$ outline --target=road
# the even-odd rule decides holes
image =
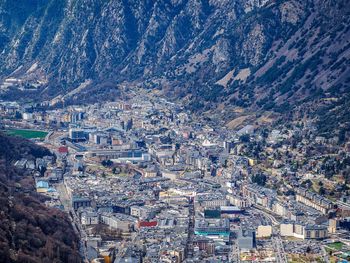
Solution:
[[[59,194],[61,203],[64,207],[65,211],[70,215],[73,228],[78,233],[80,237],[80,245],[81,253],[84,259],[84,262],[88,262],[87,249],[86,245],[87,235],[82,227],[80,223],[80,221],[73,208],[72,207],[70,199],[68,195],[68,193],[65,186],[63,182],[62,182],[58,184],[56,188]]]
[[[279,221],[272,215],[269,213],[265,211],[265,208],[259,205],[254,205],[252,208],[261,213],[274,225],[279,225]]]
[[[235,240],[232,246],[232,248],[230,256],[231,258],[230,257],[230,262],[235,263],[240,263],[240,250],[237,243],[237,240]]]
[[[322,246],[322,248],[323,258],[326,263],[330,263],[329,255],[328,254],[326,250],[325,251],[325,246]]]
[[[350,204],[342,202],[338,200],[336,203],[337,203],[337,205],[345,207],[348,209],[350,208]]]
[[[195,218],[194,220],[195,214],[194,202],[193,199],[190,199],[189,202],[189,220],[188,233],[187,248],[186,246],[187,252],[187,257],[190,258],[193,256],[193,246],[194,230]]]
[[[128,251],[128,247],[131,243],[131,245],[135,244],[135,242],[138,237],[137,233],[132,233],[132,237],[130,241],[123,240],[121,244],[118,247],[118,251],[115,258],[118,259],[122,259],[127,251]]]
[[[288,263],[288,259],[287,259],[283,244],[283,242],[280,236],[281,235],[274,235],[276,236],[272,237],[273,243],[276,248],[276,262],[279,263]]]
[[[275,234],[272,238],[273,243],[276,250],[275,249],[276,255],[276,262],[281,263],[288,263],[288,260],[285,251],[282,239],[280,235],[281,234]],[[275,231],[273,232],[278,232],[277,225],[278,227],[279,223],[276,218],[272,215],[270,213],[266,212],[264,208],[258,205],[253,205],[255,206],[251,208],[256,210],[255,211],[260,213],[272,224]]]

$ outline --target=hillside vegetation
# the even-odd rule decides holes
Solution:
[[[0,58],[3,62],[0,67],[0,76],[14,78],[21,81],[2,91],[0,97],[7,99],[28,99],[39,100],[56,98],[55,103],[64,95],[65,103],[82,103],[117,99],[123,90],[136,86],[151,90],[159,89],[163,95],[182,102],[190,109],[196,111],[205,111],[214,109],[219,105],[228,110],[235,107],[242,107],[251,111],[272,111],[286,116],[305,106],[299,113],[314,109],[314,117],[319,117],[317,107],[323,108],[323,99],[336,98],[340,102],[350,91],[350,2],[346,0],[240,0],[236,1],[226,0],[145,0],[102,1],[82,0],[73,1],[61,0],[48,0],[17,1],[5,0],[0,3]]]
[[[78,238],[74,232],[70,222],[66,214],[59,210],[45,207],[41,202],[43,197],[36,193],[34,186],[34,181],[32,177],[24,175],[23,172],[16,170],[12,163],[17,160],[23,157],[30,159],[41,157],[47,155],[51,155],[49,151],[17,137],[10,137],[0,134],[0,262],[24,262],[28,263],[47,262],[82,262],[78,250]]]

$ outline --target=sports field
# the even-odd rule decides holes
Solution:
[[[48,133],[49,132],[34,130],[16,129],[10,129],[12,130],[8,130],[5,132],[9,135],[18,136],[28,139],[39,138],[37,139],[45,138],[45,137]]]

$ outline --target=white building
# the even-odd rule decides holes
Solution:
[[[99,223],[99,218],[97,213],[95,212],[83,212],[81,215],[81,224],[84,225],[95,225]]]
[[[257,232],[257,238],[267,238],[271,237],[272,233],[272,226],[270,225],[260,225],[259,227],[258,225]]]

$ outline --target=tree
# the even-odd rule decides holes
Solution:
[[[304,188],[305,187],[310,188],[312,185],[313,184],[311,180],[309,179],[308,179],[301,184]]]
[[[15,115],[15,119],[22,119],[22,114],[20,112],[16,111]]]
[[[267,137],[268,139],[269,133],[268,129],[264,128],[261,133],[262,137],[266,139]]]
[[[319,194],[321,195],[325,195],[326,193],[326,191],[324,187],[322,185],[319,190]]]
[[[266,175],[262,174],[255,174],[257,175],[253,175],[252,178],[252,182],[262,186],[265,186],[267,178]]]
[[[339,144],[343,144],[345,142],[346,138],[346,131],[342,129],[342,130],[339,131],[338,138],[338,142]]]
[[[243,143],[249,143],[250,141],[250,135],[249,134],[245,134],[240,136],[240,141]]]
[[[311,248],[308,246],[306,250],[306,253],[310,253],[311,252]]]
[[[287,196],[292,196],[290,195],[294,196],[295,195],[295,191],[291,189],[288,189],[285,194]]]
[[[107,167],[109,167],[113,165],[113,162],[110,160],[104,160],[100,163],[104,166]]]
[[[40,165],[39,171],[41,176],[43,177],[47,169],[45,168],[47,167],[41,166]]]

